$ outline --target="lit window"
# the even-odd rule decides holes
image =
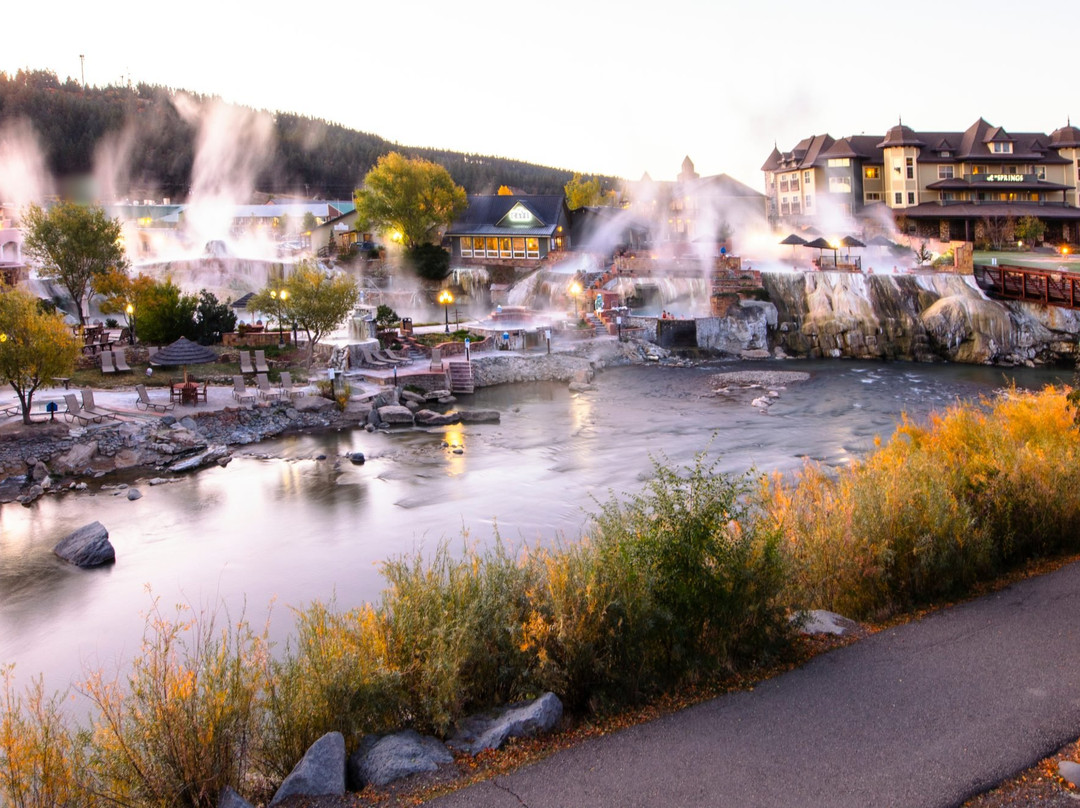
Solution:
[[[864,173],[865,178],[870,179],[878,179],[880,176],[880,169],[875,166],[866,166]]]
[[[526,241],[527,257],[532,258],[539,258],[539,243],[537,238],[527,238]]]
[[[522,258],[526,257],[525,240],[524,238],[512,238],[513,252],[513,258]]]
[[[914,158],[909,157],[905,159],[906,169],[906,175],[907,179],[914,179]]]
[[[500,238],[500,246],[499,250],[501,258],[512,258],[511,239],[507,237]]]
[[[850,167],[850,158],[830,158],[827,163],[828,167],[836,168],[837,167]]]
[[[472,239],[469,237],[462,237],[460,240],[460,250],[462,257],[470,257],[473,255],[472,244]]]
[[[487,257],[498,257],[498,239],[494,237],[488,237],[486,241]]]

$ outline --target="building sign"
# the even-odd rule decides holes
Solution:
[[[529,209],[519,202],[511,208],[499,224],[501,226],[536,226],[542,224],[533,213]]]
[[[1023,174],[989,174],[985,176],[985,182],[1023,182],[1025,178]]]

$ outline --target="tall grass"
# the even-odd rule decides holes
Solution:
[[[18,694],[6,670],[0,700],[0,804],[7,808],[58,806],[213,806],[224,784],[262,800],[316,739],[328,730],[342,731],[352,749],[364,734],[406,726],[444,734],[471,711],[552,690],[575,712],[606,710],[686,684],[761,665],[783,653],[791,638],[790,613],[809,607],[830,608],[855,617],[881,616],[970,592],[973,586],[1031,558],[1080,549],[1080,436],[1063,390],[1048,389],[1034,395],[1010,391],[995,400],[956,406],[922,424],[904,422],[886,445],[837,473],[810,464],[794,475],[761,479],[722,474],[701,455],[686,469],[655,461],[653,478],[640,493],[601,501],[582,539],[511,552],[500,540],[487,550],[441,544],[428,557],[419,552],[389,560],[382,568],[387,585],[380,602],[341,612],[332,601],[313,603],[297,611],[295,637],[273,655],[265,634],[215,615],[184,610],[166,619],[156,607],[149,613],[142,651],[123,678],[90,673],[82,687],[96,711],[85,729],[70,726],[59,696],[46,697],[39,679]]]
[[[1076,473],[1080,440],[1064,390],[1047,388],[1037,394],[1008,391],[992,401],[955,405],[923,426],[905,421],[887,444],[864,460],[832,475],[811,464],[788,480],[775,476],[763,486],[761,502],[768,519],[783,534],[785,549],[792,563],[790,586],[793,604],[833,609],[855,617],[882,616],[971,591],[972,586],[1033,558],[1080,549],[1080,476]]]

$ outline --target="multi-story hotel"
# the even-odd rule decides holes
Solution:
[[[945,240],[978,240],[994,222],[1037,216],[1046,226],[1046,241],[1080,241],[1080,129],[1069,124],[1050,133],[1010,133],[981,119],[963,132],[917,132],[899,122],[883,136],[858,135],[835,139],[826,134],[806,138],[787,153],[775,148],[763,166],[771,221],[791,225],[812,225],[840,212],[857,218],[886,207],[906,233]]]

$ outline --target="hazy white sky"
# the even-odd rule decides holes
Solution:
[[[297,112],[374,133],[403,144],[493,154],[586,172],[671,180],[688,154],[702,175],[724,172],[760,189],[761,166],[775,142],[786,150],[807,134],[882,134],[899,118],[917,130],[964,130],[980,116],[1011,131],[1051,131],[1080,113],[1072,23],[1077,0],[1048,0],[1032,6],[998,0],[912,0],[899,4],[854,0],[712,0],[550,0],[541,3],[516,0],[366,0],[330,4],[194,0],[162,4],[124,0],[24,2],[4,6],[0,70],[46,69],[78,79],[85,53],[85,80],[98,86],[129,80],[182,88],[261,108]]]

